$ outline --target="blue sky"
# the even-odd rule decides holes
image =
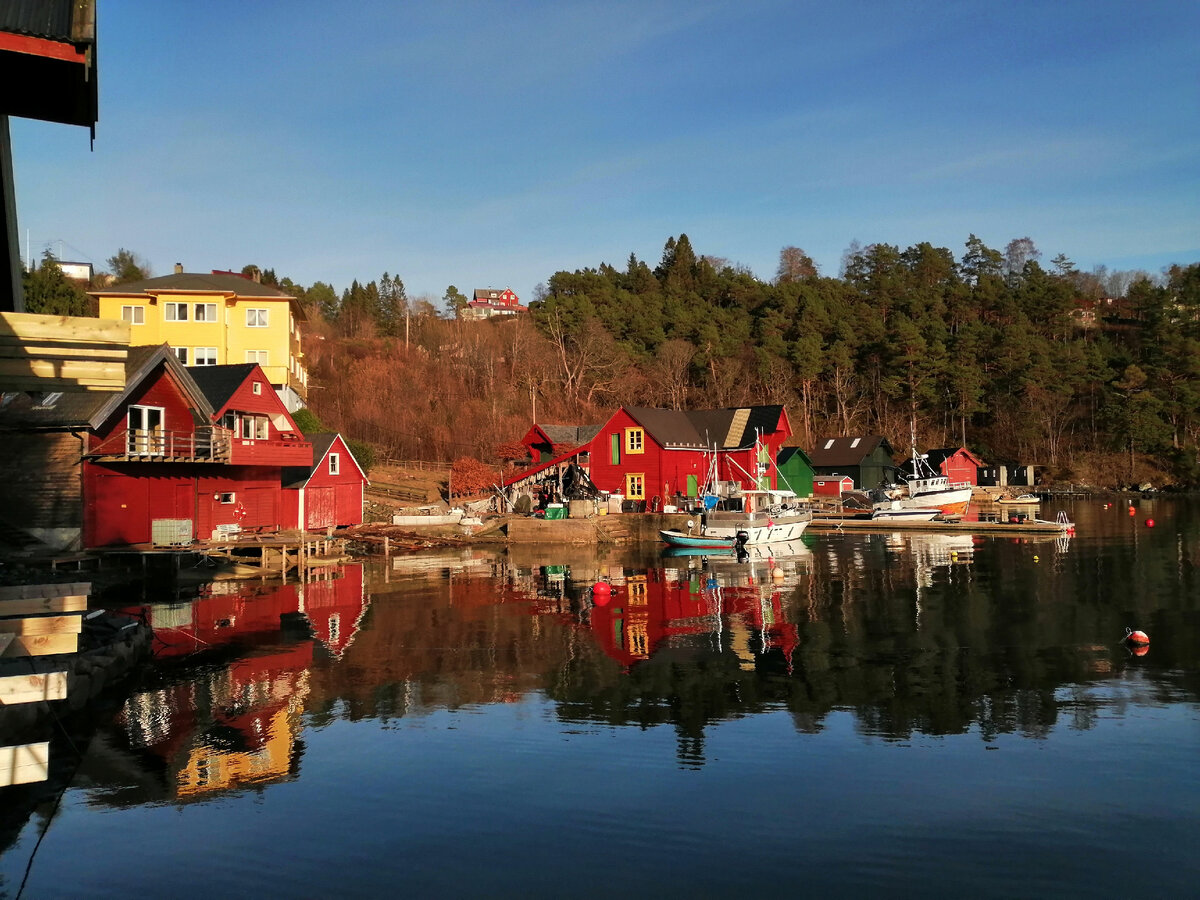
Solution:
[[[304,284],[401,275],[411,296],[510,285],[524,300],[556,270],[625,262],[631,252],[655,265],[669,236],[687,232],[697,252],[724,257],[770,279],[783,246],[800,246],[831,276],[850,241],[947,246],[959,257],[970,232],[1000,250],[1012,238],[1030,235],[1047,261],[1062,251],[1081,268],[1146,269],[1200,261],[1200,2],[773,2],[301,2],[181,3],[99,0],[100,119],[93,152],[84,129],[13,119],[14,162],[22,246],[103,264],[120,247],[131,248],[163,275],[178,261],[190,272],[257,264]]]

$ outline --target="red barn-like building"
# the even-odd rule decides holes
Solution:
[[[304,436],[312,442],[313,458],[310,466],[285,469],[283,473],[284,519],[288,527],[312,530],[360,524],[363,520],[364,490],[369,480],[340,434],[317,433]]]
[[[987,466],[982,460],[966,448],[960,447],[930,449],[925,455],[925,460],[934,471],[946,476],[953,483],[967,483],[977,486],[979,469]],[[902,470],[906,476],[913,473],[913,464],[911,458],[904,465]]]
[[[724,409],[683,411],[632,407],[621,407],[586,444],[508,478],[504,487],[516,486],[554,466],[576,462],[586,469],[597,489],[654,505],[655,497],[662,506],[676,497],[698,498],[713,474],[716,481],[736,484],[740,489],[777,489],[775,461],[780,447],[792,432],[784,407],[776,405]]]
[[[281,471],[286,466],[309,465],[313,454],[257,364],[186,369],[167,345],[130,348],[126,362],[126,389],[116,394],[17,395],[0,407],[0,428],[9,432],[0,444],[0,460],[20,475],[0,485],[1,518],[26,535],[30,544],[58,549],[155,543],[180,544],[211,537],[222,526],[271,531],[282,526]]]

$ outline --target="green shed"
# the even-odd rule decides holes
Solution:
[[[777,455],[778,488],[792,490],[800,497],[808,497],[812,495],[814,470],[811,460],[801,447],[781,447]]]

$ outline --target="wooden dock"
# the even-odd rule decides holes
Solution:
[[[902,531],[911,532],[971,534],[1019,536],[1033,534],[1069,534],[1075,529],[1072,523],[1028,519],[1022,522],[996,521],[947,520],[929,521],[891,521],[828,515],[815,515],[808,528],[815,532],[851,531],[878,533]]]

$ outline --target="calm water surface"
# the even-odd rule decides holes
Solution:
[[[731,896],[748,893],[971,896],[1194,895],[1200,871],[1200,785],[1195,766],[1200,743],[1200,505],[1140,500],[1133,516],[1095,500],[1069,507],[1080,533],[1068,542],[909,534],[811,534],[767,560],[661,556],[656,548],[523,547],[398,558],[390,568],[347,566],[331,580],[306,584],[213,585],[144,605],[156,632],[157,661],[130,688],[56,730],[50,782],[0,791],[0,894],[35,897],[76,896]],[[1151,634],[1150,652],[1136,657],[1119,642],[1128,625]],[[614,586],[607,604],[590,589],[600,579]]]

